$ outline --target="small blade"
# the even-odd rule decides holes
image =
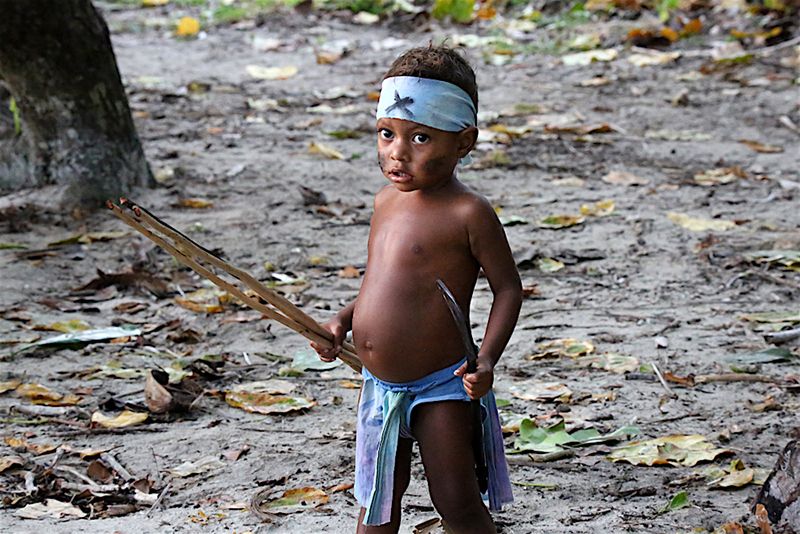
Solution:
[[[463,342],[468,363],[468,372],[474,372],[476,368],[477,356],[477,348],[472,337],[470,325],[456,301],[453,295],[442,280],[437,280],[437,285],[440,290],[455,321],[458,330]]]

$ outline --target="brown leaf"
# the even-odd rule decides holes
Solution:
[[[172,401],[172,396],[162,384],[155,378],[152,371],[147,377],[144,390],[146,403],[150,411],[154,413],[163,413],[167,412]]]
[[[338,278],[360,278],[360,273],[358,269],[352,266],[345,266],[338,274]]]
[[[770,145],[763,144],[759,142],[748,140],[739,140],[739,142],[747,146],[760,153],[782,153],[784,150],[784,148],[780,146]]]

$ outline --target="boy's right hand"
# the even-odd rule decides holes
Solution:
[[[342,353],[342,345],[347,334],[347,330],[341,322],[336,318],[321,325],[334,335],[333,344],[333,348],[326,348],[315,342],[310,343],[311,347],[317,352],[321,360],[327,362],[332,362]]]

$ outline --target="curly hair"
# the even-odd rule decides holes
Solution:
[[[410,49],[397,58],[392,64],[384,79],[399,76],[410,76],[438,80],[451,83],[463,89],[471,98],[477,111],[478,105],[478,93],[475,73],[466,60],[456,49],[443,45],[431,45]]]

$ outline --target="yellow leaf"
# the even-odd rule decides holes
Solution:
[[[0,394],[4,393],[8,391],[13,390],[19,387],[20,383],[21,382],[15,381],[9,381],[5,382],[0,382]]]
[[[558,261],[551,258],[540,258],[536,260],[536,264],[540,271],[544,273],[551,273],[556,272],[564,268],[564,263]]]
[[[64,333],[70,333],[78,331],[82,331],[91,329],[90,325],[80,319],[73,319],[67,322],[57,322],[43,328]]]
[[[10,468],[16,466],[21,467],[25,465],[25,461],[22,457],[18,456],[6,456],[1,458],[0,459],[0,473],[1,473]]]
[[[170,0],[142,0],[142,5],[147,7],[151,7],[167,5],[169,1]]]
[[[215,288],[213,289],[201,289],[192,293],[188,294],[183,297],[175,297],[175,302],[185,309],[202,313],[221,313],[224,311],[226,299],[228,295],[224,290]]]
[[[199,22],[195,19],[191,17],[185,17],[180,20],[175,33],[176,37],[177,36],[187,37],[196,35],[199,31]]]
[[[672,222],[692,231],[725,231],[735,227],[736,223],[732,221],[719,219],[710,220],[691,217],[685,214],[671,212],[666,215]]]
[[[91,422],[109,428],[116,428],[129,426],[144,422],[148,417],[148,413],[137,413],[126,410],[116,417],[110,417],[106,416],[100,412],[96,412],[92,414]]]
[[[580,224],[586,219],[582,216],[561,215],[563,216],[553,216],[545,218],[538,222],[538,226],[541,228],[554,229],[558,229],[565,228]]]
[[[604,50],[595,50],[566,55],[562,57],[562,63],[566,66],[587,66],[594,62],[609,62],[616,58],[618,54],[617,50],[613,49],[606,49]]]
[[[626,461],[635,465],[662,465],[666,464],[678,466],[694,466],[700,461],[706,461],[713,460],[717,455],[733,452],[725,449],[717,449],[702,436],[698,435],[676,435],[649,440],[634,442],[616,449],[607,457],[615,462]]]
[[[195,209],[201,209],[210,208],[214,206],[214,202],[212,201],[200,198],[183,198],[172,204],[173,207],[177,207]]]
[[[254,65],[248,65],[246,68],[251,77],[258,79],[262,79],[285,80],[290,78],[297,74],[298,70],[295,66],[273,67],[265,67]]]
[[[699,185],[706,186],[725,184],[732,182],[740,178],[743,178],[747,175],[742,170],[737,167],[728,168],[712,169],[695,174],[694,179]]]
[[[549,357],[553,357],[568,356],[574,358],[584,354],[588,354],[594,352],[594,345],[587,341],[581,341],[570,338],[561,338],[544,343],[539,346],[542,352],[525,356],[525,359],[531,360]]]
[[[309,152],[315,154],[320,154],[329,159],[338,159],[342,160],[345,159],[345,156],[333,149],[325,145],[318,143],[312,141],[309,147]]]
[[[581,206],[580,210],[583,215],[602,217],[608,216],[615,210],[614,200],[604,200],[596,202],[592,205],[585,204]]]
[[[681,52],[652,52],[645,54],[633,54],[628,57],[628,61],[633,65],[639,67],[659,65],[665,64],[673,61],[677,59],[681,56]]]

